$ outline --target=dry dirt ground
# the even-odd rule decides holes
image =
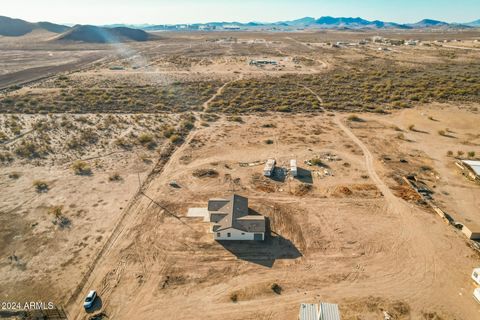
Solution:
[[[100,291],[105,312],[116,319],[147,318],[190,318],[195,313],[197,318],[270,319],[292,319],[297,315],[299,303],[322,300],[338,302],[345,319],[371,319],[381,317],[383,309],[399,319],[427,318],[434,313],[442,319],[473,319],[479,316],[479,309],[471,294],[474,287],[469,278],[470,271],[478,262],[478,256],[468,247],[462,234],[442,222],[435,214],[394,196],[386,185],[385,168],[367,148],[368,137],[360,141],[353,136],[343,116],[333,117],[323,115],[315,117],[294,116],[244,117],[242,124],[220,121],[207,128],[195,131],[185,145],[170,159],[161,176],[144,189],[147,196],[139,199],[122,226],[122,231],[101,259],[84,289],[95,288]],[[251,208],[270,218],[272,236],[263,244],[220,244],[213,241],[204,222],[185,216],[189,207],[204,206],[209,198],[229,195],[233,191],[249,197]],[[257,177],[263,166],[243,167],[238,163],[252,163],[274,156],[284,168],[288,159],[295,158],[301,162],[321,156],[333,176],[321,176],[316,173],[319,168],[302,165],[302,176],[297,180],[291,178],[270,180]],[[86,316],[80,308],[80,297],[69,308],[69,314],[78,320]],[[215,170],[211,177],[197,178],[193,173],[200,169]],[[282,289],[281,295],[274,293],[270,288],[276,282]],[[172,188],[167,183],[174,179],[181,188]],[[304,183],[310,184],[312,188],[306,191],[299,187]],[[388,117],[398,119],[403,115],[399,113]],[[269,138],[275,142],[270,145],[264,144]],[[455,176],[455,180],[462,181],[463,176]],[[389,119],[378,120],[388,124]],[[269,128],[272,123],[278,127]]]
[[[480,154],[478,103],[417,103],[411,108],[382,113],[356,113],[361,121],[335,109],[319,109],[313,114],[261,113],[240,116],[205,113],[212,101],[218,102],[228,85],[240,79],[320,74],[340,68],[357,68],[363,61],[412,66],[476,63],[478,51],[443,47],[433,40],[463,39],[450,45],[472,47],[479,32],[429,34],[385,33],[384,37],[425,40],[430,46],[402,46],[380,51],[378,45],[330,47],[327,42],[364,39],[375,34],[347,32],[295,33],[161,33],[160,41],[116,46],[69,44],[59,45],[48,42],[49,35],[33,35],[20,41],[0,37],[0,45],[9,57],[0,79],[17,83],[35,80],[40,73],[30,68],[57,68],[68,54],[67,68],[50,71],[56,75],[0,95],[5,107],[23,111],[0,115],[0,301],[51,301],[65,308],[70,319],[87,319],[95,312],[103,311],[112,319],[295,319],[301,302],[326,301],[339,304],[343,319],[382,319],[386,310],[395,319],[480,319],[480,307],[472,298],[471,270],[480,264],[479,255],[470,247],[462,233],[446,224],[401,182],[404,175],[417,174],[434,192],[434,201],[460,221],[480,221],[478,214],[480,187],[463,177],[453,165],[458,152]],[[204,207],[209,198],[227,196],[234,192],[249,197],[251,208],[269,218],[271,232],[265,243],[223,244],[214,242],[207,223],[185,216],[189,207]],[[81,301],[89,289],[97,289],[100,297],[93,312],[85,313]],[[277,175],[272,180],[262,177],[262,162],[272,156],[278,161]],[[280,65],[261,68],[248,65],[249,59],[276,59]],[[297,159],[301,170],[297,180],[285,175],[290,159]],[[91,168],[92,174],[77,175],[72,168],[78,159]],[[313,89],[300,87],[314,99],[322,100]],[[94,65],[81,60],[96,53]],[[181,111],[194,111],[195,127],[189,134],[193,121],[192,116]]]

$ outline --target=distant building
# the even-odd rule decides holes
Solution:
[[[234,194],[228,199],[211,199],[208,203],[209,220],[213,223],[212,231],[214,235],[214,240],[250,240],[263,241],[265,238],[265,234],[266,226],[265,217],[260,215],[252,215],[249,213],[248,202],[247,198]]]
[[[236,25],[223,25],[223,29],[226,30],[240,30],[240,26]]]
[[[249,64],[252,65],[258,66],[267,65],[276,65],[278,64],[277,61],[273,60],[251,60]]]

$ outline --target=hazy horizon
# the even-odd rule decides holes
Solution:
[[[262,22],[272,22],[297,19],[308,16],[316,18],[321,16],[350,17],[360,17],[370,20],[380,20],[401,23],[413,23],[425,18],[451,22],[469,22],[480,19],[480,1],[472,0],[460,0],[455,2],[444,0],[433,1],[429,0],[417,1],[413,0],[395,1],[365,0],[361,2],[350,0],[331,1],[323,0],[269,0],[259,1],[251,0],[235,1],[207,0],[203,1],[185,0],[170,1],[160,0],[156,1],[152,0],[105,0],[101,2],[92,0],[76,1],[47,0],[41,1],[26,0],[3,4],[0,14],[33,22],[44,21],[66,24],[93,24],[97,25],[116,24],[185,24],[221,21],[249,22],[253,21]]]

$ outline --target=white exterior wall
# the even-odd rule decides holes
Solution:
[[[254,239],[254,233],[246,232],[232,228],[220,231],[220,237],[218,237],[218,233],[219,232],[214,232],[214,239],[217,240],[249,240],[253,241]],[[231,235],[229,238],[227,235],[229,232]],[[264,239],[264,234],[263,237]]]

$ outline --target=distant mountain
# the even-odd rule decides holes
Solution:
[[[445,27],[449,26],[449,24],[445,22],[436,20],[428,19],[424,19],[416,23],[410,24],[409,25],[410,27],[415,28],[424,28],[441,27]]]
[[[128,41],[146,41],[152,38],[150,34],[142,30],[123,27],[106,28],[89,25],[77,25],[59,36],[54,40],[77,41],[91,43],[114,43]]]
[[[3,16],[0,16],[0,35],[4,36],[8,36],[15,37],[26,35],[34,30],[44,30],[55,33],[61,33],[67,31],[69,27],[61,25],[45,22],[32,23],[24,20],[19,19],[15,19]]]
[[[473,21],[469,23],[466,23],[467,26],[474,27],[480,27],[480,18],[479,20]]]
[[[289,26],[308,26],[314,24],[316,19],[312,17],[305,17],[299,19],[288,21],[283,21],[275,23],[276,24],[281,24]]]

